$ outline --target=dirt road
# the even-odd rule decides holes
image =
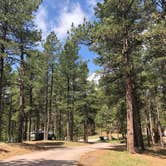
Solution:
[[[77,166],[80,158],[83,155],[87,152],[88,152],[100,149],[106,149],[111,145],[107,143],[97,143],[91,145],[79,147],[63,148],[59,148],[45,151],[39,152],[34,152],[29,154],[16,156],[0,161],[0,166]]]

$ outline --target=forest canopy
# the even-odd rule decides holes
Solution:
[[[164,146],[164,132],[166,129],[166,72],[166,0],[106,0],[97,4],[94,10],[96,19],[92,22],[85,19],[83,23],[77,26],[72,24],[65,40],[62,42],[54,31],[50,32],[44,41],[42,39],[42,31],[38,29],[34,22],[35,14],[42,3],[42,0],[4,0],[0,2],[0,141],[17,142],[21,142],[31,139],[31,134],[36,133],[43,132],[45,140],[49,139],[50,134],[53,134],[56,139],[61,140],[67,139],[69,141],[79,140],[82,137],[85,142],[88,142],[88,135],[93,135],[100,129],[108,133],[117,132],[122,134],[123,139],[127,140],[127,148],[130,153],[135,153],[136,149],[144,149],[144,144],[153,145],[159,142],[162,147]],[[88,80],[89,75],[88,62],[79,55],[80,45],[86,45],[89,49],[98,55],[94,63],[102,67],[96,74],[99,79],[97,84],[93,81]],[[43,49],[39,49],[39,44]]]

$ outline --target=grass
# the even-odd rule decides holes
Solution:
[[[99,139],[99,135],[94,135],[92,136],[88,136],[88,139]]]
[[[148,162],[145,160],[139,157],[133,156],[135,155],[130,155],[126,152],[118,152],[114,151],[110,151],[108,152],[98,161],[101,165],[108,166],[149,166]]]
[[[126,149],[125,145],[121,145],[117,144],[116,143],[114,140],[114,144],[109,144],[111,145],[109,149],[102,149],[87,153],[87,154],[81,157],[79,166],[165,166],[166,164],[166,149],[162,149],[158,146],[148,149],[141,154],[134,154],[132,155],[127,152]]]

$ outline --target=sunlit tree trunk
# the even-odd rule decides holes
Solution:
[[[133,87],[132,80],[130,59],[128,53],[128,40],[129,39],[125,38],[123,40],[123,49],[122,53],[124,57],[125,61],[126,69],[125,76],[126,92],[126,100],[127,116],[127,148],[130,154],[131,153],[135,153],[134,142],[134,128],[133,121],[134,123],[133,115],[134,111],[133,110],[133,98],[132,85]]]

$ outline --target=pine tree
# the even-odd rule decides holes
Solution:
[[[78,62],[79,58],[78,53],[78,48],[77,43],[76,43],[69,37],[68,37],[64,46],[64,49],[62,54],[59,60],[60,60],[60,69],[64,78],[65,90],[66,110],[67,126],[66,130],[67,134],[67,140],[72,141],[73,141],[73,136],[74,118],[74,105],[75,87],[76,75],[78,68]]]
[[[50,129],[51,116],[52,110],[53,97],[54,79],[54,72],[58,58],[59,55],[61,50],[61,46],[59,41],[56,36],[54,32],[51,32],[48,36],[44,45],[44,52],[46,59],[45,58],[47,65],[46,70],[46,101],[45,108],[46,116],[45,114],[46,120],[44,121],[46,121],[44,125],[45,125],[45,134],[44,138],[45,140],[48,139],[48,133]]]
[[[35,31],[33,20],[32,22],[33,16],[33,12],[36,11],[40,3],[40,1],[34,1],[30,0],[28,1],[22,2],[19,7],[20,7],[20,15],[18,15],[18,23],[15,27],[15,31],[16,41],[18,43],[18,47],[20,58],[19,78],[20,98],[19,111],[18,134],[18,142],[22,142],[23,140],[23,128],[24,118],[25,98],[25,93],[24,95],[25,87],[25,79],[24,81],[25,73],[25,55],[27,54],[27,50],[33,47],[35,43],[36,42],[40,40],[40,38],[39,34],[36,29]]]
[[[11,1],[5,0],[1,2],[0,11],[0,25],[1,23],[0,30],[0,37],[1,35],[0,44],[0,121],[2,122],[3,121],[2,116],[4,111],[3,104],[3,100],[4,82],[4,74],[5,62],[9,54],[9,52],[11,52],[12,47],[14,44],[12,40],[12,39],[8,38],[10,33],[13,37],[13,33],[12,29],[15,24],[16,16],[15,17],[15,12],[18,12],[19,14],[19,4],[17,4],[15,0],[9,0]],[[2,138],[2,124],[1,122],[0,124],[0,141]],[[13,8],[13,10],[10,9]]]
[[[136,91],[134,87],[134,71],[134,63],[133,59],[134,59],[136,50],[141,47],[141,43],[140,36],[143,31],[145,27],[142,25],[143,19],[141,13],[143,10],[143,6],[140,1],[133,1],[127,0],[118,2],[113,0],[108,0],[101,4],[99,3],[96,9],[96,14],[99,19],[99,22],[94,24],[93,33],[97,36],[93,37],[96,39],[93,45],[93,48],[100,56],[98,60],[104,67],[105,72],[113,72],[117,73],[123,77],[125,82],[126,96],[127,121],[127,145],[129,153],[135,153],[134,145],[136,140],[134,140],[134,135],[137,134],[142,139],[137,143],[139,143],[138,147],[143,149],[143,142],[140,123],[139,119],[136,119],[135,116],[137,113],[137,108],[135,100]],[[134,120],[140,128],[140,130],[134,130]]]

